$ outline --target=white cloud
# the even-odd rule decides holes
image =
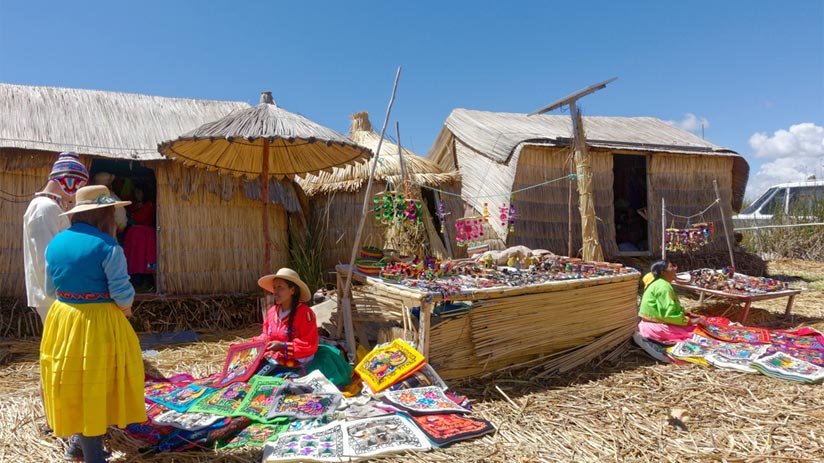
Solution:
[[[777,183],[805,180],[813,174],[818,178],[824,178],[824,127],[818,126],[813,123],[801,123],[792,126],[787,130],[783,129],[776,131],[771,137],[764,133],[754,133],[749,140],[749,144],[754,149],[754,157],[767,160],[756,173],[751,173],[747,188],[746,197],[753,200],[768,187]]]
[[[700,134],[701,130],[709,127],[710,125],[709,121],[703,117],[699,117],[692,113],[685,113],[684,118],[680,121],[664,121],[667,123],[687,131]]]

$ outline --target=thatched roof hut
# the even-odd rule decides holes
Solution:
[[[200,100],[78,89],[0,84],[0,239],[0,295],[25,297],[22,249],[22,216],[32,195],[43,187],[56,154],[64,150],[77,151],[92,173],[105,170],[122,177],[131,177],[151,188],[156,205],[158,262],[155,276],[156,290],[164,295],[203,295],[256,291],[262,252],[259,180],[246,180],[190,168],[163,158],[156,149],[158,144],[249,105],[243,102]],[[293,184],[270,181],[270,196],[273,206],[269,221],[273,231],[275,252],[273,262],[288,262],[288,212],[303,214]]]
[[[741,208],[749,170],[746,160],[734,151],[720,147],[653,117],[610,117],[588,116],[583,123],[592,164],[595,205],[599,223],[598,231],[605,256],[660,254],[661,242],[661,199],[665,198],[667,211],[683,218],[668,215],[668,226],[683,227],[688,219],[693,223],[703,221],[716,223],[715,240],[703,249],[711,250],[726,249],[721,220],[732,230],[730,215]],[[479,214],[485,201],[492,212],[511,202],[515,206],[517,217],[513,233],[494,219],[489,224],[503,244],[543,248],[566,255],[569,241],[569,212],[572,203],[572,254],[581,247],[580,219],[577,188],[570,188],[570,180],[557,180],[576,172],[572,159],[572,125],[569,116],[504,113],[456,109],[448,117],[427,158],[447,170],[458,169],[462,174],[462,199]],[[714,180],[718,187],[721,208],[713,206],[703,214],[695,215],[715,201]]]
[[[459,195],[460,175],[455,171],[445,171],[435,164],[396,144],[384,139],[375,172],[372,189],[372,194],[395,189],[403,192],[404,186],[398,149],[402,150],[404,167],[412,194],[422,197],[427,207],[423,208],[424,222],[418,236],[399,236],[392,227],[386,227],[374,219],[370,209],[370,214],[366,217],[361,244],[396,249],[402,253],[420,253],[423,246],[425,253],[446,255],[436,211],[438,198],[444,202],[445,209],[454,216],[462,213]],[[313,219],[321,224],[319,228],[324,235],[322,242],[323,267],[325,271],[333,271],[336,264],[349,262],[359,219],[362,211],[365,192],[372,166],[371,162],[339,168],[295,180],[309,197]],[[357,143],[375,152],[381,136],[373,130],[366,111],[353,114],[349,137]]]

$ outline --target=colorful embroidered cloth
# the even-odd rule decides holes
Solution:
[[[192,431],[197,431],[208,427],[212,425],[223,418],[223,416],[214,414],[205,413],[187,412],[183,413],[172,410],[168,410],[153,418],[152,421],[157,424],[163,426],[169,426],[180,429]]]
[[[263,462],[303,462],[307,461],[330,462],[337,462],[350,461],[344,457],[344,434],[342,422],[336,422],[326,426],[314,428],[309,431],[284,433],[277,437],[276,441],[264,444]]]
[[[275,421],[281,421],[285,420],[281,418],[268,419],[266,418],[278,388],[283,384],[285,380],[275,377],[257,376],[251,378],[249,382],[250,387],[248,392],[236,412],[239,415],[248,417],[257,422],[265,423]]]
[[[392,385],[387,389],[394,390],[431,386],[437,386],[446,391],[448,387],[446,384],[433,368],[428,364],[424,364],[424,366],[419,370],[413,373],[401,381]]]
[[[799,382],[816,384],[824,381],[824,368],[815,365],[795,358],[782,352],[777,353],[758,359],[753,362],[753,366],[766,375],[783,379]]]
[[[185,412],[190,408],[192,404],[199,400],[213,390],[213,389],[193,384],[189,384],[164,394],[157,396],[153,398],[154,402],[162,404],[171,409],[181,412]]]
[[[147,403],[146,406],[148,420],[141,423],[133,423],[126,426],[123,430],[131,437],[144,442],[150,445],[155,445],[165,436],[172,432],[174,428],[170,426],[165,426],[154,423],[152,420],[161,414],[170,410],[169,408],[161,404],[153,403]]]
[[[346,456],[354,458],[364,458],[391,453],[407,451],[419,451],[431,449],[431,445],[423,432],[405,416],[397,414],[383,417],[369,418],[345,423],[345,436],[344,451]]]
[[[226,386],[234,382],[245,381],[249,379],[255,372],[262,358],[265,351],[266,343],[262,341],[249,342],[232,344],[229,347],[221,375],[211,386],[217,388]]]
[[[235,416],[243,400],[245,399],[250,388],[250,384],[243,382],[235,382],[227,386],[209,393],[190,407],[189,411],[194,412],[214,414],[225,416]]]
[[[753,344],[766,344],[771,342],[770,337],[769,330],[762,328],[726,325],[711,322],[707,322],[705,326],[700,326],[696,328],[695,332],[703,336],[729,342],[741,342]]]
[[[454,413],[452,414],[434,414],[412,417],[412,419],[426,435],[433,444],[439,447],[445,447],[456,442],[473,438],[495,431],[494,427],[489,421],[478,418],[467,417]]]
[[[342,398],[341,394],[332,394],[320,392],[312,392],[312,386],[287,382],[278,388],[272,401],[270,409],[266,416],[267,420],[276,417],[289,417],[300,420],[316,419],[333,413],[338,406]]]
[[[243,429],[232,438],[229,442],[225,444],[224,448],[234,448],[248,445],[249,446],[259,447],[270,441],[277,439],[278,435],[283,433],[289,425],[285,424],[275,424],[253,423]]]
[[[374,393],[381,391],[401,380],[423,367],[425,357],[401,339],[396,339],[387,345],[375,348],[365,356],[355,369],[360,376],[362,380],[366,382]]]
[[[306,375],[292,380],[293,383],[307,385],[311,388],[312,392],[321,392],[333,394],[340,394],[340,391],[336,385],[331,381],[319,370],[314,370]]]
[[[465,408],[461,407],[447,397],[442,389],[437,386],[428,386],[421,388],[413,388],[395,391],[388,391],[383,394],[383,399],[393,405],[408,411],[413,414],[431,414],[455,412],[467,412]]]

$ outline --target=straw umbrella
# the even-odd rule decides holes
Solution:
[[[265,246],[264,273],[270,273],[271,259],[267,204],[269,200],[268,185],[270,178],[282,179],[314,173],[355,162],[362,162],[368,159],[371,153],[340,133],[276,106],[270,91],[263,91],[258,106],[236,111],[220,119],[203,125],[173,140],[160,144],[158,150],[167,157],[190,165],[217,171],[221,174],[228,174],[250,178],[261,178],[262,192],[263,230]]]

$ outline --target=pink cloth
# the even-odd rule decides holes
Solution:
[[[697,325],[689,325],[683,326],[651,322],[641,319],[638,323],[637,331],[643,337],[664,343],[674,343],[689,340],[693,337],[693,332]]]
[[[139,225],[132,225],[126,230],[124,238],[123,247],[124,253],[127,261],[128,271],[129,275],[140,274],[148,274],[153,273],[153,268],[156,263],[156,233],[155,228],[149,226]]]

